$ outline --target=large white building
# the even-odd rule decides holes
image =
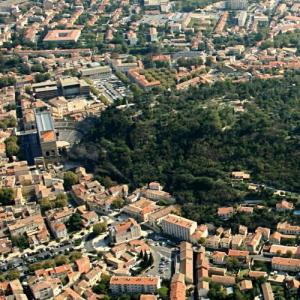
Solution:
[[[247,0],[228,0],[227,3],[227,7],[228,9],[237,10],[243,10],[247,8],[248,2]]]
[[[159,277],[140,277],[120,276],[112,276],[110,282],[110,289],[113,295],[114,294],[153,294],[157,292],[157,291],[160,287],[160,281]]]
[[[165,233],[176,238],[181,240],[190,241],[192,235],[195,231],[197,227],[197,222],[188,219],[172,214],[168,214],[167,216],[163,217],[160,221],[160,225],[164,233]]]

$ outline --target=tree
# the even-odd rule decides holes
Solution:
[[[123,207],[124,205],[124,200],[122,198],[118,198],[114,200],[111,205],[112,209],[119,209]]]
[[[81,230],[83,226],[83,222],[80,214],[76,212],[75,213],[74,212],[70,218],[67,223],[67,227],[69,231],[69,232],[73,232]]]
[[[72,186],[73,185],[77,184],[79,181],[78,175],[71,171],[68,171],[64,173],[64,186],[66,190],[70,190]]]
[[[107,224],[104,220],[104,222],[100,222],[96,224],[93,225],[93,232],[95,236],[97,236],[106,231],[107,229]]]
[[[13,270],[9,270],[6,276],[7,280],[11,281],[17,279],[21,278],[20,277],[20,272],[16,269],[11,269]]]
[[[15,156],[19,154],[20,149],[17,143],[17,137],[15,136],[11,136],[5,140],[6,150],[6,155],[9,157]]]
[[[67,206],[68,204],[68,198],[66,194],[65,194],[62,193],[58,194],[55,201],[55,205],[57,208],[61,208]]]
[[[0,189],[0,201],[1,205],[7,206],[5,205],[11,205],[13,202],[14,197],[14,193],[13,189],[5,187],[1,188]]]
[[[11,236],[12,244],[15,246],[21,249],[27,249],[29,246],[29,242],[28,238],[26,234],[22,234],[22,236],[20,233],[20,235],[12,237]]]
[[[163,300],[167,300],[168,299],[168,295],[169,291],[168,287],[164,286],[162,286],[162,287],[158,289],[158,293],[159,295]]]

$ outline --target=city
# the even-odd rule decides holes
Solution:
[[[142,0],[1,0],[0,5],[0,238],[0,299],[69,299],[156,300],[232,299],[245,300],[300,299],[300,143],[300,88],[300,2],[296,0]]]

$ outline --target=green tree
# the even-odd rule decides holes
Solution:
[[[11,281],[17,279],[21,278],[20,277],[20,272],[16,269],[11,269],[13,270],[9,270],[6,276],[7,280]]]
[[[76,173],[75,175],[75,173],[71,171],[68,171],[64,173],[64,186],[66,190],[70,190],[72,186],[73,185],[77,184],[79,182],[79,178],[78,177]]]
[[[96,224],[93,225],[93,231],[94,235],[98,236],[99,235],[107,230],[107,224],[104,220],[104,222],[100,222]]]
[[[75,232],[81,230],[83,226],[83,222],[80,214],[76,212],[75,213],[74,212],[70,218],[67,223],[67,227],[70,233],[71,232]]]
[[[5,140],[6,150],[6,154],[9,158],[10,157],[18,155],[19,151],[20,151],[20,147],[18,145],[17,141],[17,137],[15,136],[11,136]]]
[[[168,299],[168,295],[169,291],[168,287],[164,286],[162,286],[162,287],[158,289],[158,293],[159,295],[163,300],[167,300]]]
[[[0,201],[1,205],[11,205],[13,203],[14,197],[14,193],[13,189],[5,187],[1,188],[0,189]]]
[[[15,246],[21,249],[27,249],[29,246],[29,242],[28,238],[26,234],[22,234],[22,236],[20,233],[20,235],[12,237],[11,236],[12,244]]]

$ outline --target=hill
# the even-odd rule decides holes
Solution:
[[[133,188],[154,180],[158,180],[177,196],[179,203],[205,204],[234,202],[245,195],[229,184],[228,173],[234,170],[247,170],[254,181],[287,190],[300,191],[300,74],[290,73],[283,78],[268,80],[255,80],[245,83],[219,82],[211,86],[203,85],[184,92],[155,92],[136,95],[133,101],[135,105],[126,109],[119,109],[115,106],[107,109],[99,119],[94,119],[88,133],[80,144],[72,150],[71,157],[80,161],[99,175],[99,179],[108,184],[110,180],[130,183]]]

